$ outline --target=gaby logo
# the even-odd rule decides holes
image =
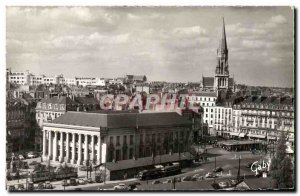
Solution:
[[[263,160],[262,162],[256,161],[252,164],[250,169],[251,169],[252,172],[259,173],[257,172],[263,169],[269,170],[270,162],[269,160],[268,162]]]

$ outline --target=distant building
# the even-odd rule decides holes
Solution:
[[[147,77],[144,75],[126,75],[125,80],[126,83],[131,83],[140,82],[142,83],[147,81]]]
[[[12,83],[18,84],[21,85],[29,85],[30,83],[30,75],[29,71],[24,71],[26,72],[10,72],[8,78],[9,82]]]

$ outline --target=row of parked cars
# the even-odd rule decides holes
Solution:
[[[55,187],[49,182],[51,181],[46,181],[48,182],[41,182],[36,185],[36,186],[31,182],[28,183],[26,188],[24,185],[24,184],[12,185],[11,184],[8,188],[9,191],[23,191],[27,190],[30,191],[35,190],[39,190],[52,189]]]
[[[6,159],[7,161],[18,160],[30,159],[39,157],[41,155],[39,154],[41,153],[37,152],[29,151],[31,152],[23,153],[12,153],[11,155],[7,155]]]

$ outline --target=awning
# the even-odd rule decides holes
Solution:
[[[262,139],[266,138],[266,135],[260,135],[252,134],[247,135],[250,137],[262,138]]]
[[[230,132],[230,135],[233,136],[239,136],[240,133],[238,132]]]

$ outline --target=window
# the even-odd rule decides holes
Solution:
[[[119,146],[120,146],[120,136],[117,136],[117,138],[116,145]]]
[[[127,145],[127,136],[125,134],[123,137],[123,145]]]
[[[60,107],[61,110],[64,110],[65,108],[64,104],[61,104]]]
[[[50,102],[48,105],[48,109],[52,109],[52,104]]]
[[[56,103],[54,106],[55,111],[56,110],[58,109],[58,105]]]
[[[110,144],[113,144],[113,136],[111,136],[110,139]]]
[[[140,134],[140,144],[143,144],[143,134]]]
[[[134,136],[132,135],[130,135],[130,145],[133,145],[134,141],[133,143],[134,139]]]

